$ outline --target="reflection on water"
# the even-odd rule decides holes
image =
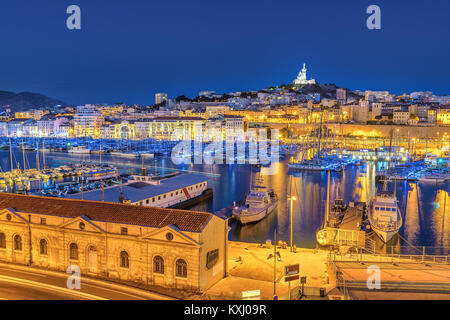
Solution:
[[[399,237],[394,238],[392,243],[378,245],[380,250],[398,250],[399,246],[406,246],[406,240],[414,246],[449,247],[450,215],[450,183],[440,185],[400,182],[387,184],[390,191],[395,191],[404,220]],[[159,158],[155,159],[145,159],[145,165],[150,173],[167,173],[174,169],[192,171],[205,174],[210,178],[209,185],[214,191],[213,201],[196,205],[191,209],[214,212],[231,205],[236,201],[241,201],[249,190],[251,169],[250,165],[174,165],[169,158]],[[323,172],[293,172],[292,177],[292,193],[298,197],[294,203],[293,216],[294,244],[303,247],[315,247],[315,233],[322,223],[325,210],[327,174]],[[241,226],[236,223],[231,225],[230,240],[263,242],[272,238],[276,227],[278,238],[289,243],[290,221],[286,198],[288,192],[289,178],[287,160],[276,165],[277,172],[273,175],[263,175],[270,172],[268,168],[261,168],[262,177],[265,185],[274,189],[279,198],[278,210],[262,221],[248,226]],[[368,201],[376,193],[375,171],[386,164],[380,163],[369,163],[365,165],[347,167],[342,173],[331,173],[331,189],[330,200],[332,201],[337,197],[343,198],[345,202],[354,201]],[[70,155],[62,153],[48,153],[46,157],[47,166],[56,166],[68,163],[79,163],[83,161],[99,161],[99,155]],[[101,161],[117,165],[122,172],[140,173],[141,160],[120,158],[104,155]],[[0,151],[0,164],[3,171],[10,170],[9,151]],[[27,153],[27,166],[35,167],[35,153]],[[21,162],[22,156],[20,151],[16,151],[14,159]],[[411,253],[418,253],[416,249],[411,248]]]

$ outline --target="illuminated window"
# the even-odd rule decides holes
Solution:
[[[4,233],[0,233],[0,248],[6,248],[6,237]]]
[[[125,268],[129,268],[129,256],[127,252],[126,251],[122,251],[120,254],[120,267]]]
[[[187,277],[187,265],[186,261],[182,259],[178,259],[176,262],[176,276],[179,277]]]
[[[69,247],[69,255],[70,259],[74,260],[78,260],[78,247],[76,243],[71,243]]]
[[[15,235],[14,238],[14,250],[21,251],[22,251],[22,240],[20,236],[19,235]]]
[[[385,211],[385,207],[381,207],[380,209],[381,211]]]
[[[41,239],[40,242],[40,254],[43,255],[47,255],[48,249],[47,251],[48,247],[47,242],[45,239]]]
[[[164,261],[162,257],[160,256],[155,256],[153,260],[153,272],[155,273],[164,274]]]

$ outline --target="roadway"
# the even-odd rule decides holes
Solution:
[[[68,289],[66,284],[69,274],[43,271],[32,268],[11,266],[2,264],[0,266],[0,300],[155,300],[170,299],[169,297],[135,288],[99,280],[81,277],[81,287],[79,290],[73,289]]]

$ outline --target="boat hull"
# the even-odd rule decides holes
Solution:
[[[237,215],[237,220],[242,224],[247,224],[257,222],[263,219],[269,215],[274,211],[277,206],[278,202],[278,200],[274,200],[270,205],[255,213],[251,214],[241,214]]]

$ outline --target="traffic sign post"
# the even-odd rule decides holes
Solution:
[[[285,281],[288,282],[288,288],[289,296],[289,300],[291,300],[291,291],[290,287],[291,281],[298,280],[299,278],[299,264],[295,264],[293,265],[289,265],[285,266]]]
[[[301,277],[300,281],[302,286],[302,290],[300,298],[302,298],[304,295],[304,286],[306,283],[306,278],[307,280],[306,276],[302,276],[304,277]]]

